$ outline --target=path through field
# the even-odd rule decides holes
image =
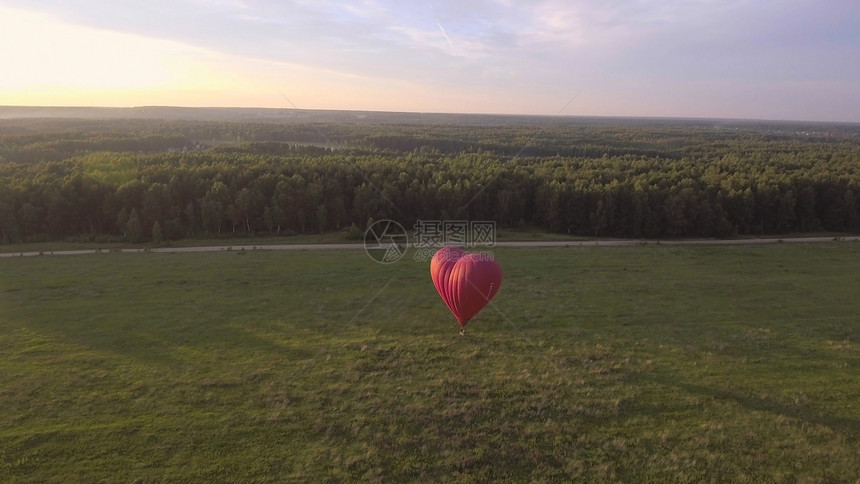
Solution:
[[[599,246],[608,247],[617,246],[660,245],[754,245],[776,243],[820,243],[838,241],[860,241],[860,236],[842,236],[834,237],[757,238],[745,239],[694,239],[672,240],[642,240],[638,239],[579,241],[520,241],[498,242],[492,247],[588,247]],[[364,249],[366,245],[359,243],[349,244],[311,244],[235,245],[185,247],[134,248],[114,249],[88,249],[53,251],[35,251],[0,253],[0,258],[25,257],[44,255],[81,255],[113,252],[130,253],[169,253],[237,251],[266,250],[284,251],[293,250],[355,250]],[[372,247],[372,249],[379,249],[384,247]]]

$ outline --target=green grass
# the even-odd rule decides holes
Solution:
[[[506,275],[498,299],[471,323],[464,338],[429,281],[428,264],[405,260],[387,266],[375,264],[361,251],[180,254],[114,254],[0,259],[0,481],[265,481],[382,480],[386,482],[607,480],[629,481],[852,482],[860,475],[860,347],[857,340],[860,329],[860,243],[731,247],[662,247],[522,249],[494,249]]]

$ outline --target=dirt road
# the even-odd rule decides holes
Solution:
[[[583,241],[541,241],[497,242],[493,247],[591,247],[595,246],[603,247],[650,245],[752,245],[776,243],[821,243],[841,241],[859,241],[860,236],[846,236],[842,237],[805,237],[783,238],[719,239],[655,240],[605,240]],[[258,250],[362,250],[365,246],[361,243],[349,244],[292,244],[270,245],[241,245],[219,246],[142,248],[114,249],[93,249],[54,251],[37,251],[0,253],[0,258],[41,256],[39,255],[77,255],[107,253],[176,253],[233,251],[240,252]]]

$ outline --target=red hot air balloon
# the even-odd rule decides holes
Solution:
[[[486,254],[469,254],[456,247],[446,247],[439,250],[432,259],[430,267],[431,277],[438,292],[459,323],[461,336],[465,334],[465,328],[469,321],[481,311],[498,292],[502,281],[502,269],[498,263]]]

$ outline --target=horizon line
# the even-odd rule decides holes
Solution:
[[[725,117],[699,116],[647,115],[605,115],[583,114],[542,114],[499,112],[456,112],[434,111],[410,111],[355,109],[277,107],[269,106],[196,106],[162,105],[114,106],[80,105],[14,105],[0,104],[0,110],[8,109],[41,110],[53,109],[62,110],[68,109],[93,110],[112,110],[116,111],[150,109],[203,110],[255,110],[311,112],[346,113],[371,113],[397,115],[441,116],[513,117],[530,118],[583,118],[615,120],[656,120],[745,122],[758,123],[766,122],[787,123],[805,123],[851,125],[860,125],[860,121],[843,121],[799,119]],[[24,119],[24,117],[4,117],[0,116],[0,120],[17,119]],[[62,118],[57,116],[46,116],[45,118]]]

